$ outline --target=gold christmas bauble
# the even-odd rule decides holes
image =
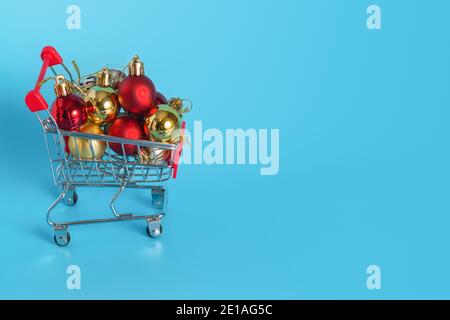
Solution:
[[[157,142],[176,143],[179,137],[179,130],[181,127],[181,123],[180,116],[177,111],[167,105],[160,105],[155,113],[149,115],[144,118],[144,123],[149,135],[149,140]]]
[[[68,144],[70,152],[75,159],[82,160],[100,160],[104,153],[106,148],[106,144],[104,141],[93,139],[87,139],[70,136],[68,140]],[[103,135],[104,133],[102,129],[98,125],[87,122],[80,128],[80,132],[85,133]]]
[[[169,106],[179,113],[180,117],[185,113],[189,112],[192,108],[192,102],[188,99],[184,99],[177,97],[179,98],[171,98],[167,103]]]
[[[101,126],[105,125],[115,119],[120,111],[120,107],[117,93],[111,86],[111,74],[109,69],[105,68],[97,74],[97,84],[89,89],[85,97],[86,107],[88,118],[91,123]]]
[[[171,98],[168,102],[167,104],[174,109],[179,112],[182,110],[183,106],[183,100],[180,98]]]
[[[95,87],[90,88],[85,101],[87,106],[86,108],[89,121],[94,124],[102,126],[110,122],[116,118],[120,110],[120,106],[118,101],[118,97],[113,88],[107,87],[93,86]]]
[[[140,163],[145,164],[162,165],[166,163],[171,157],[171,150],[159,148],[152,148],[142,147],[139,149],[139,153],[140,154],[136,155],[136,158]]]

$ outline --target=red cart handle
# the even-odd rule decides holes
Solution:
[[[177,148],[175,151],[175,154],[173,168],[173,176],[174,180],[177,176],[177,173],[179,161],[183,147],[184,140],[183,142],[183,137],[182,140],[178,143]],[[186,124],[184,120],[182,123],[181,132],[181,136],[184,137],[184,130],[185,132]]]
[[[40,83],[44,78],[48,68],[49,67],[63,63],[63,59],[56,50],[56,49],[50,46],[47,46],[42,49],[41,54],[41,58],[43,62],[36,84],[34,89],[28,92],[25,98],[25,102],[31,112],[35,112],[44,110],[48,109],[48,105],[46,101],[40,92]]]

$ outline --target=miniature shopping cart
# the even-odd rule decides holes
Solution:
[[[167,197],[167,190],[161,183],[167,181],[172,177],[176,179],[179,158],[182,150],[182,139],[176,144],[161,143],[139,140],[132,140],[109,136],[60,130],[48,109],[48,105],[40,92],[41,83],[49,67],[56,76],[54,66],[61,65],[67,70],[60,55],[53,47],[48,46],[43,48],[41,55],[43,62],[35,88],[27,94],[25,101],[30,110],[36,115],[42,126],[55,185],[62,189],[61,193],[50,206],[47,212],[47,223],[54,228],[54,238],[56,245],[65,246],[70,242],[69,226],[73,225],[142,219],[146,221],[148,235],[153,238],[158,237],[162,232],[161,220],[166,213]],[[58,222],[52,220],[51,214],[54,208],[62,201],[67,205],[72,206],[76,204],[78,199],[76,187],[114,187],[118,188],[110,203],[113,216],[109,218]],[[155,214],[147,215],[127,213],[127,214],[118,213],[114,205],[116,201],[125,188],[133,188],[150,189],[151,193],[153,206],[161,212]],[[64,149],[68,137],[87,139],[91,145],[91,153],[96,152],[91,144],[97,141],[103,141],[107,147],[102,157],[92,156],[93,160],[76,159]],[[109,148],[110,144],[120,145],[123,151],[125,146],[134,145],[139,149],[144,148],[166,154],[164,160],[144,162],[140,153],[132,156],[116,154]],[[183,121],[181,130],[183,135],[185,125]]]

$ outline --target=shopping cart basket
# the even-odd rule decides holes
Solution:
[[[167,201],[167,188],[160,184],[172,178],[176,178],[179,158],[182,150],[183,139],[181,138],[177,144],[159,143],[149,141],[124,139],[110,136],[60,130],[48,109],[48,105],[40,92],[40,86],[49,67],[56,76],[54,66],[61,65],[67,70],[60,55],[53,47],[48,46],[43,48],[41,55],[43,63],[34,89],[27,93],[25,100],[28,107],[37,117],[43,129],[46,144],[54,183],[63,190],[47,210],[47,223],[54,228],[54,238],[56,245],[65,246],[70,242],[69,226],[73,225],[142,219],[146,220],[148,235],[153,238],[158,237],[162,232],[161,220],[166,213]],[[78,199],[76,188],[85,187],[117,187],[118,191],[114,195],[110,203],[110,208],[114,217],[108,218],[59,222],[53,221],[51,214],[54,208],[62,201],[67,205],[72,206],[76,204]],[[162,211],[156,214],[147,215],[128,213],[124,214],[117,211],[114,205],[116,201],[125,188],[151,189],[152,204],[155,208]],[[75,141],[88,141],[93,156],[91,160],[77,159],[70,153],[66,152],[65,147],[66,142],[69,137],[73,137],[77,151],[79,146]],[[144,148],[156,154],[164,154],[163,158],[156,157],[150,161],[145,160],[140,152],[133,156],[116,154],[109,148],[111,144],[122,148],[136,146],[137,150]],[[103,156],[96,157],[93,144],[100,142],[107,145]],[[186,122],[182,122],[181,137],[183,136]]]

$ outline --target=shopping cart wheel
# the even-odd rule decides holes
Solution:
[[[162,234],[163,228],[162,230],[162,225],[159,224],[159,226],[155,228],[150,229],[149,225],[147,225],[147,231],[148,235],[152,238],[156,238],[160,236]]]
[[[78,196],[74,187],[70,187],[64,197],[64,201],[66,205],[70,206],[74,206],[77,202],[78,200]]]
[[[57,245],[61,247],[67,246],[70,242],[71,238],[70,233],[69,234],[66,230],[65,234],[55,234],[54,236],[54,240]]]

